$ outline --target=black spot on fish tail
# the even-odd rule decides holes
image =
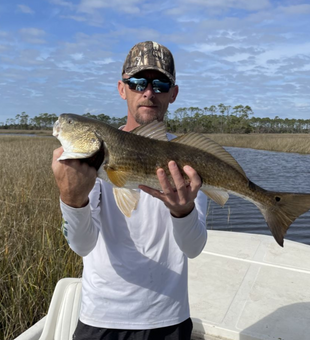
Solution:
[[[89,166],[93,167],[98,171],[104,160],[105,153],[104,152],[104,145],[102,140],[101,144],[100,149],[92,156],[88,158],[82,159],[81,158],[81,162],[86,162]]]
[[[249,181],[248,185],[250,190],[255,191],[257,187],[256,184],[249,180]]]

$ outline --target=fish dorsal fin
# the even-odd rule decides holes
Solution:
[[[247,176],[241,167],[231,154],[226,151],[223,147],[209,138],[197,133],[192,132],[171,140],[171,142],[179,143],[194,147],[209,153],[233,167],[236,170],[245,177]]]
[[[164,123],[163,122],[159,122],[156,120],[152,122],[151,123],[142,125],[132,130],[132,133],[149,138],[158,140],[167,141],[168,141],[166,127]]]
[[[122,187],[126,184],[128,177],[128,173],[120,170],[116,170],[110,167],[107,167],[105,170],[109,179],[114,185],[118,187]]]
[[[113,192],[116,203],[118,207],[125,216],[130,217],[133,210],[135,210],[137,207],[138,202],[140,197],[140,193],[137,191],[131,189],[123,188],[113,188]]]
[[[202,189],[201,190],[211,199],[215,202],[223,207],[227,201],[229,197],[229,195],[226,191],[213,187],[204,185]]]

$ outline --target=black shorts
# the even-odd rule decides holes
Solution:
[[[192,321],[189,317],[188,319],[181,323],[176,325],[161,328],[146,330],[128,330],[110,329],[93,327],[85,324],[83,324],[79,319],[77,327],[73,335],[73,340],[190,340],[193,327]]]

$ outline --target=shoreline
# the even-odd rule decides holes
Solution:
[[[292,134],[278,134],[274,133],[266,134],[255,134],[203,134],[224,147],[234,147],[247,148],[259,150],[305,154],[310,154],[310,134],[301,133],[301,134],[296,133]],[[48,136],[52,137],[52,130],[0,130],[0,137],[40,137],[40,136],[44,137]]]
[[[292,153],[306,154],[310,154],[310,134],[278,134],[272,133],[274,134],[206,134],[206,136],[223,146],[228,147],[233,147],[248,148],[252,149],[270,151]]]

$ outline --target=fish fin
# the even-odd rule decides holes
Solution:
[[[265,219],[274,237],[279,245],[283,247],[284,237],[288,229],[293,222],[301,215],[306,212],[310,209],[310,194],[297,194],[293,193],[273,192],[267,192],[267,194],[272,200],[274,204],[267,207],[261,203],[253,202],[259,208]]]
[[[165,124],[156,120],[152,122],[147,124],[142,125],[132,130],[132,133],[149,138],[158,140],[167,141],[168,141],[167,133]]]
[[[223,207],[227,201],[229,197],[229,195],[227,191],[221,190],[220,189],[209,186],[206,186],[204,185],[201,190],[202,192],[215,202]]]
[[[233,167],[236,170],[245,177],[247,176],[244,171],[232,155],[228,152],[220,145],[206,136],[193,132],[181,136],[171,140],[171,142],[183,144],[197,148],[201,150],[209,153]]]
[[[128,177],[128,173],[120,170],[116,170],[109,167],[108,166],[105,170],[109,179],[114,185],[118,187],[122,187],[126,184]]]
[[[113,192],[116,203],[118,207],[125,216],[130,217],[133,210],[137,208],[138,201],[139,203],[140,194],[139,192],[131,189],[123,188],[113,188]]]
[[[67,152],[65,150],[57,160],[75,159],[83,159],[91,157],[93,154],[94,153],[89,154],[85,153]]]

